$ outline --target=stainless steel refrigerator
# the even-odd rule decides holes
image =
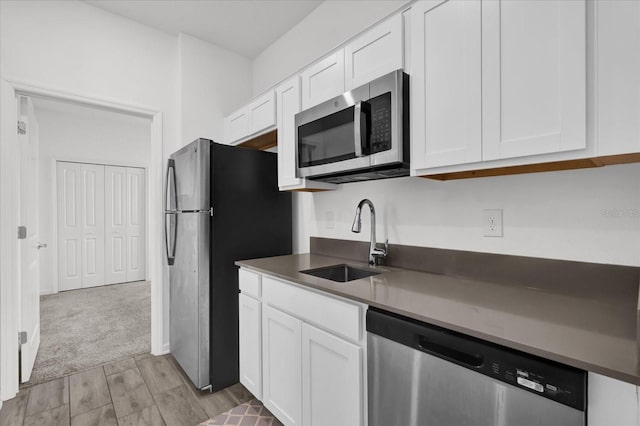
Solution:
[[[218,144],[206,139],[198,139],[171,155],[168,163],[165,219],[166,245],[170,276],[170,352],[198,389],[220,390],[238,382],[238,276],[235,260],[290,254],[292,245],[291,194],[278,191],[277,178],[277,156],[272,153]]]

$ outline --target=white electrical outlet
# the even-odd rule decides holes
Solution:
[[[483,220],[484,236],[493,237],[503,237],[503,213],[502,209],[488,209],[483,211]]]

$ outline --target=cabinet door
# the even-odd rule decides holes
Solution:
[[[302,406],[301,397],[302,390],[301,377],[301,321],[268,306],[263,306],[263,401],[266,407],[287,426],[302,424],[301,413]]]
[[[278,184],[280,187],[290,185],[296,185],[300,183],[300,179],[296,177],[296,163],[295,114],[300,112],[300,80],[298,76],[295,76],[276,88],[277,123],[278,133]]]
[[[105,207],[106,267],[106,284],[126,282],[127,260],[126,226],[127,206],[127,199],[126,194],[127,190],[126,179],[126,167],[105,166]]]
[[[363,421],[362,372],[362,360],[361,349],[357,346],[307,324],[302,324],[302,383],[303,405],[303,424],[308,426],[339,425],[362,425]]]
[[[82,230],[81,211],[82,187],[81,164],[58,162],[56,166],[57,192],[57,240],[58,272],[58,285],[60,291],[82,288],[82,268],[81,263]]]
[[[640,423],[639,412],[639,390],[637,386],[593,373],[589,373],[588,380],[588,418],[590,426],[608,426],[612,425],[621,426],[636,426]]]
[[[126,236],[127,246],[126,281],[136,281],[146,279],[145,226],[145,170],[138,168],[127,168],[126,172],[127,186],[127,209]]]
[[[481,12],[479,0],[450,0],[445,2],[439,1],[418,2],[413,5],[411,11],[411,24],[412,28],[411,47],[412,69],[411,91],[412,169],[416,169],[460,164],[481,161],[482,149],[481,56]]]
[[[402,15],[398,14],[379,24],[345,46],[345,91],[367,83],[372,80],[395,70],[403,68],[403,48]]]
[[[262,332],[261,303],[257,300],[240,293],[239,298],[239,358],[240,382],[258,399],[262,400],[262,356],[261,352],[262,344]]]
[[[105,285],[105,166],[92,164],[81,164],[82,180],[82,194],[81,198],[82,230],[82,288]]]
[[[586,27],[585,0],[540,1],[536,0],[484,0],[482,4],[482,81],[483,123],[483,160],[490,160],[581,149],[586,147]]]
[[[272,90],[251,102],[248,107],[249,119],[249,134],[255,133],[275,125],[276,124],[275,119],[276,115],[275,106],[275,94]]]
[[[344,75],[344,49],[341,49],[336,52],[328,56],[306,69],[300,74],[302,94],[301,97],[303,110],[341,94],[345,92]]]
[[[640,1],[599,1],[594,3],[597,9],[596,29],[597,45],[596,61],[597,95],[597,113],[598,155],[613,155],[640,151]]]
[[[243,138],[249,134],[249,118],[248,107],[245,107],[229,115],[225,119],[225,138],[227,144],[231,144],[236,141]]]

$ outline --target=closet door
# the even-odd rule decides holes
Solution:
[[[126,228],[127,250],[126,275],[126,281],[136,281],[145,279],[145,269],[146,263],[145,246],[145,169],[133,168],[126,168],[127,188],[127,207]]]
[[[120,283],[127,281],[127,252],[126,231],[127,201],[126,197],[127,187],[127,169],[123,167],[105,166],[105,226],[106,248],[105,262],[106,278],[106,284]]]
[[[82,268],[81,264],[82,238],[81,204],[82,194],[82,175],[81,164],[58,162],[56,167],[57,193],[57,213],[58,245],[57,249],[58,263],[58,287],[60,291],[82,288]]]
[[[104,192],[105,186],[104,178],[105,166],[92,164],[81,164],[82,186],[81,209],[82,217],[82,287],[93,287],[105,284],[105,219],[104,206],[105,196]]]

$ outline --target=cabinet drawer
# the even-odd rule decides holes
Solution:
[[[343,301],[308,290],[263,275],[262,281],[263,291],[263,302],[276,306],[302,319],[320,326],[334,333],[358,342],[361,338],[362,310],[359,305]]]
[[[248,295],[258,298],[262,297],[261,296],[261,275],[250,271],[245,269],[239,269],[239,287],[242,293]]]

